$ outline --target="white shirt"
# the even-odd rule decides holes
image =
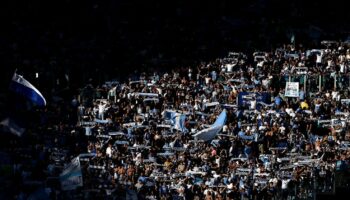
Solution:
[[[230,64],[226,64],[226,68],[228,72],[232,72],[233,66],[235,65]]]
[[[251,102],[250,100],[250,109],[255,110],[256,108],[256,100],[252,100]]]
[[[294,113],[294,112],[292,108],[286,108],[285,110],[289,116],[290,115],[293,113]]]
[[[220,165],[220,157],[216,159],[215,162],[219,167]]]
[[[338,92],[334,91],[332,91],[332,99],[335,100],[338,94]]]
[[[270,82],[270,80],[269,79],[266,79],[262,80],[262,82],[263,86],[268,87]]]
[[[322,56],[324,55],[320,54],[315,55],[317,56],[316,61],[316,63],[322,63]]]
[[[208,84],[209,84],[210,78],[211,77],[205,77],[205,83]]]
[[[290,179],[283,179],[282,182],[282,189],[287,189],[288,185],[288,184],[290,181]]]
[[[327,63],[327,67],[331,67],[332,65],[332,60],[328,60]]]
[[[106,155],[109,157],[113,156],[112,155],[112,148],[111,147],[107,147],[106,151]]]
[[[106,105],[104,104],[99,104],[98,109],[98,111],[101,115],[105,110]]]

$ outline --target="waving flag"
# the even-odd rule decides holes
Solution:
[[[75,157],[71,162],[63,171],[60,175],[60,179],[61,185],[62,190],[66,191],[67,190],[74,190],[79,187],[83,186],[82,174],[79,157]]]
[[[185,124],[186,116],[187,115],[176,113],[172,120],[174,125],[174,129],[178,130],[182,132],[186,132],[188,130],[185,128]]]
[[[32,101],[35,104],[39,106],[44,106],[46,105],[46,101],[45,99],[38,89],[36,88],[29,82],[21,76],[15,73],[13,77],[10,85],[10,89],[12,90],[16,93],[23,96],[28,99]]]
[[[171,110],[164,110],[162,114],[164,119],[170,121],[172,128],[178,130],[182,132],[186,132],[188,131],[185,126],[186,116],[185,114],[179,113],[175,111]]]
[[[221,131],[222,128],[225,124],[227,118],[227,114],[225,109],[224,109],[217,118],[215,122],[208,128],[202,130],[193,135],[193,137],[198,139],[201,140],[208,141],[214,139],[218,132]]]
[[[211,126],[224,126],[225,122],[226,122],[227,114],[225,109],[224,109],[217,118],[213,125]]]

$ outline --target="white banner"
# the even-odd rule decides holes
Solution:
[[[299,82],[288,82],[286,83],[285,92],[285,96],[288,97],[299,97]]]

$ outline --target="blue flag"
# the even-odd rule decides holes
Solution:
[[[174,117],[173,115],[174,127],[174,129],[184,132],[188,131],[187,130],[185,127],[185,125],[186,115],[182,114],[176,113]]]
[[[10,85],[10,89],[12,90],[16,93],[23,96],[28,99],[32,101],[35,104],[39,106],[44,106],[46,105],[46,101],[45,99],[38,89],[36,88],[29,82],[21,76],[15,73],[13,77]]]
[[[171,124],[173,128],[182,132],[187,132],[187,130],[185,126],[186,116],[185,114],[179,113],[175,111],[171,110],[164,110],[162,116],[163,114],[163,118],[167,120],[170,120]]]
[[[196,139],[207,141],[212,140],[216,136],[219,131],[221,131],[226,122],[227,116],[226,110],[224,109],[217,118],[215,122],[208,128],[202,130],[194,134],[193,137],[198,138]]]

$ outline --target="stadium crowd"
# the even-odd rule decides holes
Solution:
[[[18,164],[14,168],[14,173],[21,185],[44,182],[45,193],[54,199],[64,198],[105,199],[209,199],[311,199],[318,192],[334,192],[335,172],[348,173],[350,156],[348,123],[349,111],[349,71],[350,51],[346,45],[325,41],[326,48],[308,50],[289,44],[270,52],[256,52],[252,55],[230,52],[227,57],[194,66],[175,69],[170,72],[135,73],[129,76],[128,82],[107,81],[104,85],[87,84],[69,103],[57,99],[49,103],[45,109],[39,109],[40,125],[24,135],[33,145],[25,149],[16,149],[15,144],[9,147],[18,152]],[[76,182],[68,182],[64,172],[74,176],[68,169],[75,162],[82,177]],[[210,129],[222,111],[226,113],[225,122],[217,132]],[[285,85],[289,82],[297,82],[297,96],[288,96]],[[17,199],[29,197],[23,186],[18,188]],[[19,162],[23,156],[30,157],[31,163]]]

